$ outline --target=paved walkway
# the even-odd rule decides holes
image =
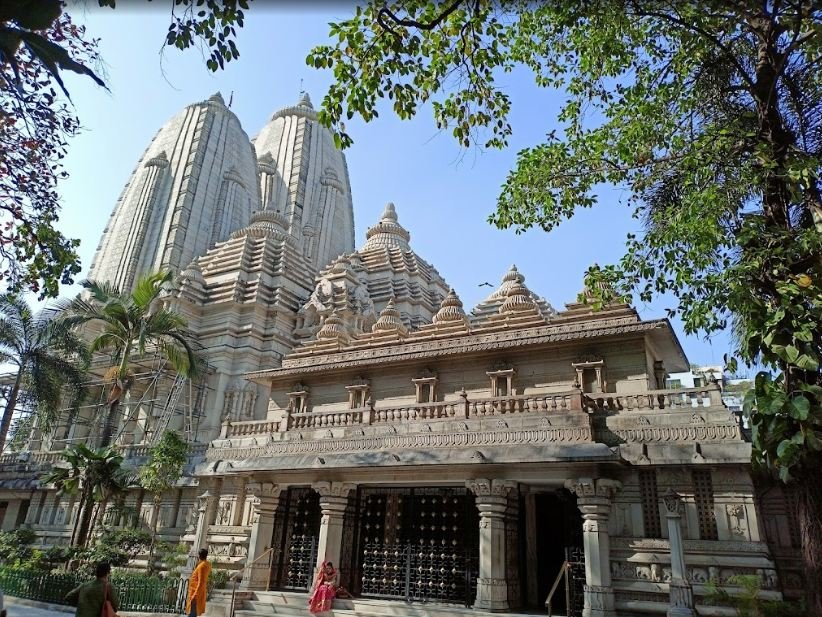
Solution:
[[[65,612],[58,612],[57,610],[31,607],[11,602],[8,598],[6,598],[5,607],[8,613],[8,617],[55,617],[55,615],[65,617],[73,615],[73,610],[71,613]]]

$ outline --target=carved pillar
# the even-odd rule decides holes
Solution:
[[[478,479],[466,481],[466,485],[475,495],[480,517],[479,528],[479,575],[477,581],[477,594],[474,608],[498,612],[507,612],[510,608],[508,598],[508,584],[506,568],[506,512],[508,508],[508,495],[513,487],[513,483],[497,480]]]
[[[279,502],[282,487],[271,483],[262,483],[249,486],[248,490],[254,497],[252,508],[251,529],[248,552],[246,563],[249,567],[242,581],[241,586],[246,589],[268,589],[270,578],[271,555],[266,558],[261,558],[270,547],[274,529],[275,515]]]
[[[681,497],[670,487],[663,497],[666,510],[671,562],[671,580],[669,585],[670,593],[670,606],[667,612],[667,617],[695,617],[693,592],[687,578],[681,530],[681,523],[683,504]]]
[[[213,522],[216,512],[219,494],[207,488],[197,499],[196,510],[196,519],[194,537],[186,569],[188,574],[194,569],[198,560],[198,553],[201,548],[206,548],[209,527]]]
[[[342,545],[344,515],[348,501],[348,494],[356,486],[348,483],[332,482],[319,482],[311,486],[320,496],[319,501],[322,516],[320,526],[317,554],[317,562],[315,572],[317,572],[324,561],[331,561],[339,570]]]
[[[583,539],[585,559],[586,581],[584,589],[584,600],[583,617],[616,617],[614,593],[611,583],[610,568],[610,550],[608,526],[612,498],[621,487],[621,483],[615,480],[603,479],[580,478],[566,481],[566,488],[578,495],[577,504],[583,516]]]

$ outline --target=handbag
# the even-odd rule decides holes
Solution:
[[[108,598],[109,583],[106,583],[104,595],[104,600],[101,612],[101,617],[118,617],[111,603]]]

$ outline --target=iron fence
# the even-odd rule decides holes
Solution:
[[[114,573],[111,578],[111,583],[118,595],[120,610],[125,611],[178,614],[183,613],[187,595],[188,580],[173,577],[164,579]],[[55,604],[67,605],[65,598],[66,594],[79,585],[90,580],[90,576],[78,573],[68,573],[42,572],[4,568],[0,567],[0,587],[5,595]]]

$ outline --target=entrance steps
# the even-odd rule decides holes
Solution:
[[[497,617],[503,615],[514,617],[523,617],[544,614],[544,612],[523,613],[519,612],[494,613],[456,605],[429,603],[412,603],[399,600],[387,600],[354,598],[335,600],[333,610],[323,614],[319,617]],[[272,591],[254,591],[245,593],[235,600],[235,617],[312,617],[307,605],[309,594]],[[232,595],[230,591],[215,592],[214,604],[225,604],[225,617],[229,617],[230,613],[227,609]],[[206,617],[222,617],[224,613],[209,610]],[[212,600],[207,606],[212,607]]]

